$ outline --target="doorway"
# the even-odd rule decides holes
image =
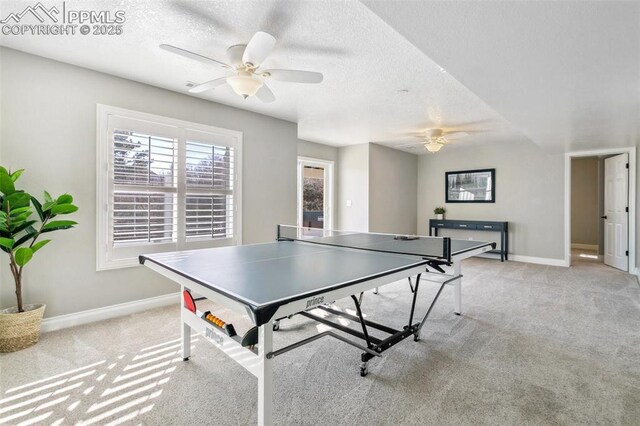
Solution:
[[[636,269],[635,260],[635,147],[618,149],[571,153],[566,154],[565,165],[565,190],[567,195],[565,199],[565,264],[570,267],[572,259],[583,261],[599,262],[624,271],[635,273]]]
[[[308,230],[317,230],[321,234],[322,230],[332,230],[333,222],[333,161],[322,160],[304,157],[298,157],[298,175],[297,182],[298,186],[297,207],[297,220],[298,226],[308,228]]]
[[[603,159],[593,155],[593,157],[579,157],[571,159],[571,251],[572,259],[602,263],[604,252],[603,235],[604,229],[601,218],[604,213],[604,190]]]

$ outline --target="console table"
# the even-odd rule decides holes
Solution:
[[[508,260],[508,222],[496,221],[479,221],[461,220],[429,219],[429,236],[438,236],[438,229],[458,229],[480,231],[485,231],[500,232],[501,236],[501,242],[500,249],[489,251],[489,253],[500,253],[501,261]]]

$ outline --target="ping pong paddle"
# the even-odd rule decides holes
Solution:
[[[196,313],[196,305],[194,300],[191,294],[188,290],[184,290],[183,292],[184,306],[185,308],[194,313]]]

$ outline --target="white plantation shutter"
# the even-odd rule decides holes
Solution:
[[[137,256],[144,253],[235,244],[240,243],[239,220],[238,174],[241,143],[241,133],[237,132],[108,107],[99,107],[98,119],[100,148],[98,162],[98,219],[100,227],[98,238],[98,269],[107,269],[137,264]]]
[[[212,238],[230,238],[233,234],[234,199],[233,195],[234,181],[234,148],[191,141],[186,142],[186,194],[185,233],[187,239],[207,237]]]
[[[177,176],[178,140],[131,131],[116,129],[113,133],[113,159],[112,176],[114,189],[112,199],[112,240],[114,246],[142,243],[172,242],[176,240],[177,220]]]
[[[114,195],[113,212],[113,242],[114,246],[136,243],[170,242],[175,241],[176,225],[176,198],[175,194],[144,192],[127,192],[115,191]]]

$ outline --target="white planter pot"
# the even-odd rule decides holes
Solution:
[[[436,214],[436,219],[439,220],[443,220],[444,218],[444,214]]]

